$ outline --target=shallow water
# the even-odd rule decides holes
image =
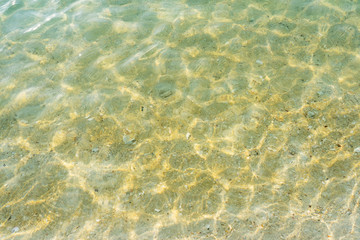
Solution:
[[[360,239],[360,127],[359,123],[360,91],[360,0],[289,0],[273,1],[251,0],[182,0],[147,1],[143,0],[79,0],[41,1],[1,0],[0,5],[0,239],[317,239]]]

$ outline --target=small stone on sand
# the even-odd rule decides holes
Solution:
[[[123,138],[124,143],[127,144],[133,144],[135,141],[136,140],[131,138],[127,135],[124,135]]]

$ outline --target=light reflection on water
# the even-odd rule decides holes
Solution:
[[[0,239],[357,239],[360,234],[359,195],[359,179],[360,137],[359,130],[360,86],[359,82],[360,46],[360,1],[321,1],[205,1],[201,0],[175,1],[114,0],[100,1],[16,1],[5,0],[0,5]]]

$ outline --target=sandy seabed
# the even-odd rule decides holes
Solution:
[[[277,1],[241,0],[229,1],[199,0],[177,1],[116,0],[98,1],[85,0],[37,1],[5,0],[0,3],[0,239],[232,239],[236,240],[255,239],[353,240],[360,239],[360,123],[360,1],[334,0],[285,0]]]

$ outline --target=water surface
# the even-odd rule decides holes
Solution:
[[[277,1],[243,0],[182,0],[105,0],[101,1],[81,0],[40,1],[2,0],[0,4],[0,239],[293,239],[360,239],[360,128],[359,121],[360,99],[360,2],[356,0],[285,0]]]

